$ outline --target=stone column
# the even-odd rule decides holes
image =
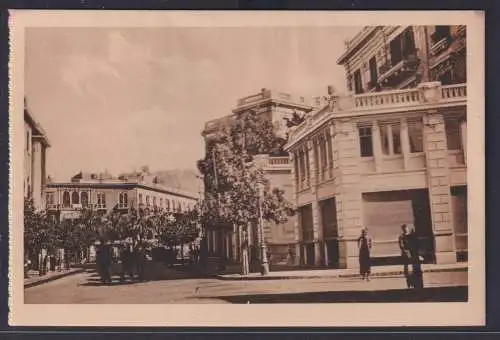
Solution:
[[[337,147],[338,179],[336,187],[338,194],[336,197],[336,203],[338,223],[339,241],[339,263],[341,268],[359,268],[358,251],[356,240],[359,236],[362,225],[362,198],[359,186],[360,178],[360,172],[359,163],[360,159],[359,146],[359,136],[356,123],[347,121],[345,122],[336,121],[336,128],[337,133],[335,140]]]
[[[450,185],[450,173],[448,165],[445,126],[443,115],[436,110],[428,112],[424,119],[424,146],[426,158],[429,197],[435,243],[436,259],[437,263],[452,263],[456,262],[456,258],[452,220],[452,215]]]
[[[292,164],[291,175],[292,179],[293,207],[297,209],[297,202],[296,200],[298,196],[300,181],[300,165],[299,163],[300,159],[295,152],[289,152],[290,163]],[[293,217],[294,232],[295,252],[294,261],[294,265],[298,266],[300,263],[300,235],[299,216],[297,215]]]
[[[373,154],[376,172],[380,172],[382,169],[382,155],[383,157],[382,150],[381,137],[380,128],[377,121],[373,121],[372,124],[372,136]]]
[[[405,170],[409,168],[409,158],[411,151],[410,149],[409,134],[408,126],[406,118],[402,118],[401,121],[401,127],[400,131],[401,145]]]
[[[315,199],[312,203],[313,227],[313,233],[314,247],[315,257],[314,262],[315,266],[320,266],[323,261],[321,253],[321,240],[322,236],[321,219],[321,215],[319,202]]]
[[[334,165],[334,161],[335,145],[334,141],[335,129],[333,124],[330,124],[329,129],[329,133],[328,138],[329,136],[328,144],[328,148],[327,148],[329,164],[328,163],[329,171],[329,177],[330,179],[334,177],[334,170],[333,172]]]

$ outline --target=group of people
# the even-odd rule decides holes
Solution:
[[[127,276],[132,280],[137,276],[140,282],[145,280],[145,276],[146,260],[147,260],[145,248],[140,246],[133,248],[128,245],[123,245],[120,250],[121,269],[120,276],[120,280],[125,280]],[[96,262],[99,274],[103,283],[111,283],[111,268],[113,261],[113,248],[109,245],[103,244],[98,247],[96,255]]]
[[[420,247],[418,237],[414,229],[409,230],[408,225],[404,224],[401,227],[401,233],[398,239],[399,246],[401,253],[401,260],[403,264],[404,275],[406,279],[407,288],[423,289],[423,274],[421,264],[422,259],[420,255]],[[372,240],[368,235],[367,229],[363,229],[360,236],[357,241],[359,253],[360,275],[363,280],[369,281],[371,273],[371,257],[370,255],[373,244]],[[409,268],[411,264],[411,273]]]

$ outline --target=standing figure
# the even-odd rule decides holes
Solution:
[[[423,289],[424,286],[423,281],[423,274],[421,266],[420,245],[419,239],[417,234],[413,228],[410,234],[410,243],[409,241],[410,249],[410,256],[412,267],[412,286],[416,289]]]
[[[145,275],[146,267],[146,263],[147,259],[146,258],[146,253],[145,249],[143,245],[139,245],[137,248],[135,257],[136,261],[136,265],[138,278],[141,282],[145,280],[146,279]]]
[[[401,225],[401,233],[398,240],[399,242],[399,246],[401,253],[401,259],[403,263],[404,268],[404,274],[408,288],[410,288],[414,285],[410,275],[409,270],[409,266],[411,259],[411,254],[410,249],[411,247],[410,242],[411,237],[408,231],[408,228],[406,224]]]
[[[100,276],[103,283],[111,283],[110,267],[111,263],[111,256],[109,246],[104,244],[101,244],[97,252],[97,262],[99,273]]]
[[[243,265],[242,271],[242,275],[248,275],[249,273],[249,248],[247,231],[243,229],[243,238],[241,246],[242,256],[242,267]]]
[[[121,269],[121,280],[125,280],[127,274],[132,280],[134,275],[133,270],[132,256],[131,254],[130,247],[129,245],[125,245],[122,250],[120,255],[122,264]]]
[[[359,254],[360,274],[363,280],[365,279],[368,281],[370,280],[371,268],[370,257],[370,253],[372,246],[372,240],[368,235],[366,227],[365,229],[362,229],[361,234],[357,241],[358,243]]]

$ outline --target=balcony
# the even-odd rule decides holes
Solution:
[[[413,88],[401,90],[374,92],[364,94],[340,97],[337,99],[340,104],[334,107],[332,112],[326,105],[310,114],[305,122],[291,130],[289,136],[289,142],[285,147],[288,151],[290,147],[309,134],[309,132],[315,130],[328,121],[333,118],[340,118],[360,117],[368,115],[384,113],[416,111],[433,104],[437,108],[441,106],[462,106],[466,104],[467,96],[467,84],[458,84],[443,86],[438,82],[433,83],[421,83],[418,88]]]
[[[379,69],[379,73],[380,75],[378,83],[384,85],[396,85],[411,74],[416,72],[420,63],[420,59],[414,54],[410,54],[400,61],[393,65],[393,64],[389,62],[384,64]]]
[[[431,54],[434,56],[436,56],[442,53],[448,49],[450,45],[450,41],[449,37],[443,37],[432,45],[430,49]]]

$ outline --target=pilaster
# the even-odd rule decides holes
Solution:
[[[372,122],[372,135],[373,155],[376,172],[380,172],[382,169],[382,149],[381,138],[380,127],[377,121],[376,120]]]
[[[424,119],[424,143],[426,158],[429,197],[436,251],[436,259],[438,263],[451,263],[456,262],[453,227],[452,222],[450,183],[450,174],[448,165],[445,126],[443,115],[436,110],[428,112]]]
[[[308,141],[307,144],[307,148],[309,173],[311,191],[314,195],[316,191],[317,181],[317,177],[315,160],[314,143],[313,141]]]
[[[402,151],[404,164],[404,168],[405,170],[409,168],[409,162],[410,148],[410,144],[408,130],[408,124],[406,118],[402,118],[401,121],[401,128],[400,132],[401,144]]]
[[[338,121],[335,127],[336,131],[335,140],[337,147],[338,180],[336,201],[338,229],[340,239],[339,242],[339,260],[341,268],[349,268],[358,266],[358,259],[357,246],[355,240],[359,235],[362,224],[362,198],[359,186],[360,176],[359,161],[360,157],[358,143],[359,134],[356,123],[351,121],[342,122]]]

